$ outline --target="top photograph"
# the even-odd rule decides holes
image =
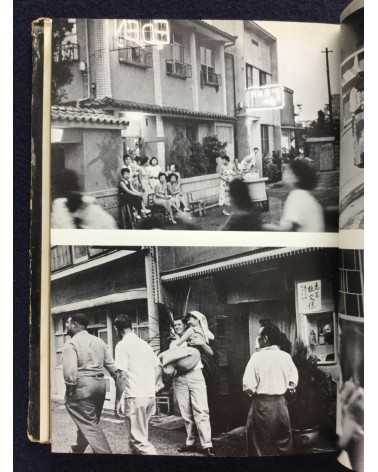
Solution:
[[[342,163],[340,156],[340,25],[239,20],[174,20],[84,19],[53,19],[52,39],[51,122],[51,229],[126,229],[334,232],[339,231],[339,174]]]

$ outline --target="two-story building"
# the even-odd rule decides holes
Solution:
[[[141,147],[148,157],[156,156],[164,170],[171,161],[172,147],[177,139],[185,139],[187,143],[201,142],[205,136],[217,135],[220,140],[227,143],[226,152],[233,158],[234,148],[235,98],[233,92],[233,65],[225,60],[225,49],[236,40],[234,36],[201,20],[169,20],[170,44],[156,46],[148,45],[144,47],[124,37],[123,19],[104,20],[78,19],[72,20],[73,26],[69,36],[69,43],[63,42],[62,47],[66,52],[58,56],[70,63],[73,79],[65,88],[65,102],[76,107],[70,112],[80,114],[82,109],[107,117],[112,116],[122,128],[122,138],[118,135],[111,148],[112,159],[103,159],[105,140],[101,139],[90,148],[86,147],[80,131],[82,127],[80,121],[76,122],[78,132],[75,143],[70,146],[59,140],[61,124],[53,117],[54,146],[64,147],[63,165],[70,166],[71,154],[76,154],[75,159],[83,163],[81,168],[86,177],[84,190],[108,200],[106,207],[110,209],[109,194],[114,196],[114,179],[109,179],[109,175],[117,175],[122,157],[121,145],[139,152]],[[196,196],[210,200],[216,198],[218,191],[218,175],[204,175],[182,180],[184,190],[197,192]],[[99,123],[94,116],[93,121],[99,127]]]
[[[211,23],[236,37],[235,43],[227,48],[227,53],[233,55],[235,83],[235,95],[237,119],[237,129],[236,136],[237,154],[240,160],[251,152],[254,147],[259,149],[259,160],[257,166],[262,177],[262,157],[271,156],[274,151],[281,151],[281,123],[280,110],[257,110],[252,112],[248,109],[246,97],[247,89],[254,87],[278,83],[277,40],[273,35],[253,21],[215,20],[210,20]]]

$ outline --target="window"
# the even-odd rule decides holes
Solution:
[[[55,338],[55,347],[56,359],[55,359],[57,367],[61,366],[62,362],[62,353],[63,347],[65,343],[69,338],[66,329],[66,322],[69,315],[55,315],[53,318],[53,323]]]
[[[126,47],[119,49],[119,63],[137,66],[143,68],[148,68],[152,67],[152,50],[150,46],[143,47],[137,46],[133,42],[129,41],[124,41]]]
[[[51,273],[73,265],[84,262],[92,258],[97,257],[113,250],[108,247],[99,247],[77,246],[54,246],[51,250]]]
[[[264,71],[260,70],[259,71],[259,85],[261,86],[266,85],[271,83],[271,74],[270,74]]]
[[[248,88],[253,86],[253,66],[249,64],[246,64],[246,87]]]
[[[167,75],[178,77],[184,79],[191,76],[191,65],[184,62],[185,53],[183,43],[181,36],[176,33],[172,33],[171,52],[171,59],[166,60],[166,71]]]
[[[214,50],[201,46],[200,49],[201,76],[201,85],[208,85],[218,87],[220,86],[220,75],[215,73],[215,65]]]
[[[71,246],[56,246],[51,248],[51,271],[53,272],[55,271],[71,265],[73,263],[72,259]]]
[[[362,251],[354,250],[340,250],[339,267],[339,305],[338,312],[346,315],[356,317],[364,317],[363,294],[363,256]]]
[[[334,363],[336,359],[335,356],[335,325],[334,314],[330,312],[331,313],[326,313],[307,315],[308,325],[308,345],[313,355],[317,358],[319,363]]]

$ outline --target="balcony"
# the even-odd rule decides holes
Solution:
[[[124,64],[131,65],[143,68],[152,68],[152,51],[150,47],[144,47],[146,48],[138,47],[128,47],[126,48],[119,49],[119,63]]]
[[[57,63],[70,63],[79,61],[79,45],[75,43],[65,43],[67,44],[62,44],[58,49],[58,50],[54,52],[53,57],[54,62]]]
[[[175,77],[179,78],[184,79],[192,77],[192,68],[190,64],[185,63],[172,60],[166,60],[166,74],[169,76]]]
[[[210,68],[206,68],[206,70],[203,66],[201,69],[201,76],[200,74],[201,82],[201,87],[208,86],[215,87],[218,92],[220,85],[221,87],[221,75],[216,73],[212,70]]]

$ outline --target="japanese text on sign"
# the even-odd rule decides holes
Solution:
[[[254,87],[248,88],[246,92],[245,99],[245,105],[246,109],[257,110],[263,110],[282,109],[285,103],[284,94],[284,88],[280,85],[264,85],[266,86]]]
[[[126,41],[131,41],[141,47],[148,45],[162,46],[170,43],[170,32],[168,20],[153,20],[149,22],[144,22],[137,20],[123,19],[118,22],[117,28],[118,48],[126,48]]]
[[[316,312],[321,310],[322,306],[321,295],[321,280],[316,280],[312,281],[309,281],[298,283],[297,288],[297,297],[298,313],[304,314]]]

